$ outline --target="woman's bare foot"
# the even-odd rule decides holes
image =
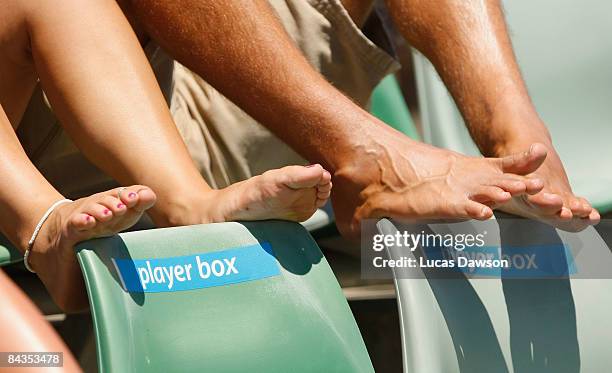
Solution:
[[[33,246],[29,259],[30,266],[35,270],[56,303],[66,311],[76,311],[87,307],[87,299],[81,274],[73,247],[78,243],[88,239],[113,235],[130,227],[137,222],[144,212],[156,202],[156,196],[149,187],[135,185],[123,189],[119,198],[117,189],[95,194],[60,206],[53,212],[43,226]]]

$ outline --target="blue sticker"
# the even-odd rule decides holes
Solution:
[[[142,259],[112,259],[123,285],[124,289],[130,292],[143,292],[148,293],[181,291],[228,285],[247,281],[251,281],[279,275],[280,271],[269,242],[254,245],[212,252],[177,257]]]

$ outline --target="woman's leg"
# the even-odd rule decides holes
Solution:
[[[77,263],[73,248],[76,243],[90,238],[114,234],[133,225],[147,208],[155,202],[155,195],[149,188],[134,185],[124,192],[118,200],[116,190],[100,193],[59,206],[50,216],[41,229],[32,249],[29,260],[31,266],[37,273],[58,305],[66,310],[74,310],[86,307],[87,301],[80,270]],[[23,252],[40,218],[51,205],[64,197],[49,184],[28,159],[1,105],[0,106],[0,178],[2,182],[0,190],[0,229],[5,236]]]
[[[31,36],[32,54],[43,86],[57,115],[74,142],[93,163],[118,181],[127,184],[135,183],[149,185],[159,197],[158,203],[148,212],[158,226],[190,224],[229,220],[236,218],[253,220],[271,218],[298,220],[307,218],[327,199],[331,187],[329,174],[320,167],[289,167],[273,171],[220,191],[210,190],[193,163],[173,121],[147,60],[129,24],[113,0],[64,0],[60,2],[48,0],[30,0],[32,5],[28,20]]]
[[[37,5],[32,2],[5,0],[0,15],[0,143],[0,214],[0,231],[19,249],[24,252],[39,220],[51,205],[64,197],[49,184],[28,159],[3,108],[5,104],[15,123],[21,117],[36,79],[34,66],[27,52],[28,28],[26,24],[28,11],[24,6]],[[155,194],[146,187],[135,186],[127,189],[118,200],[116,190],[98,194],[59,206],[49,217],[42,227],[33,245],[28,263],[35,270],[58,305],[68,311],[86,307],[87,301],[82,279],[73,249],[76,243],[90,238],[114,234],[133,225],[147,208],[155,202]]]

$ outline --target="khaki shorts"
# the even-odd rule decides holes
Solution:
[[[211,186],[219,188],[261,173],[266,170],[292,164],[305,164],[304,159],[195,74],[170,58],[154,44],[149,44],[145,50],[169,105],[178,129],[202,175]],[[333,84],[362,106],[367,106],[372,90],[383,77],[399,68],[399,63],[365,36],[353,22],[338,0],[270,0],[286,30],[313,66]],[[30,158],[47,179],[64,195],[75,198],[114,187],[116,183],[86,160],[66,135],[50,110],[42,92],[37,90],[18,129],[18,134]]]

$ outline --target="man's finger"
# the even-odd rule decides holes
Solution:
[[[519,153],[517,153],[501,158],[501,164],[503,172],[525,175],[535,172],[542,164],[546,158],[547,153],[547,149],[542,143],[533,143],[527,151]]]

